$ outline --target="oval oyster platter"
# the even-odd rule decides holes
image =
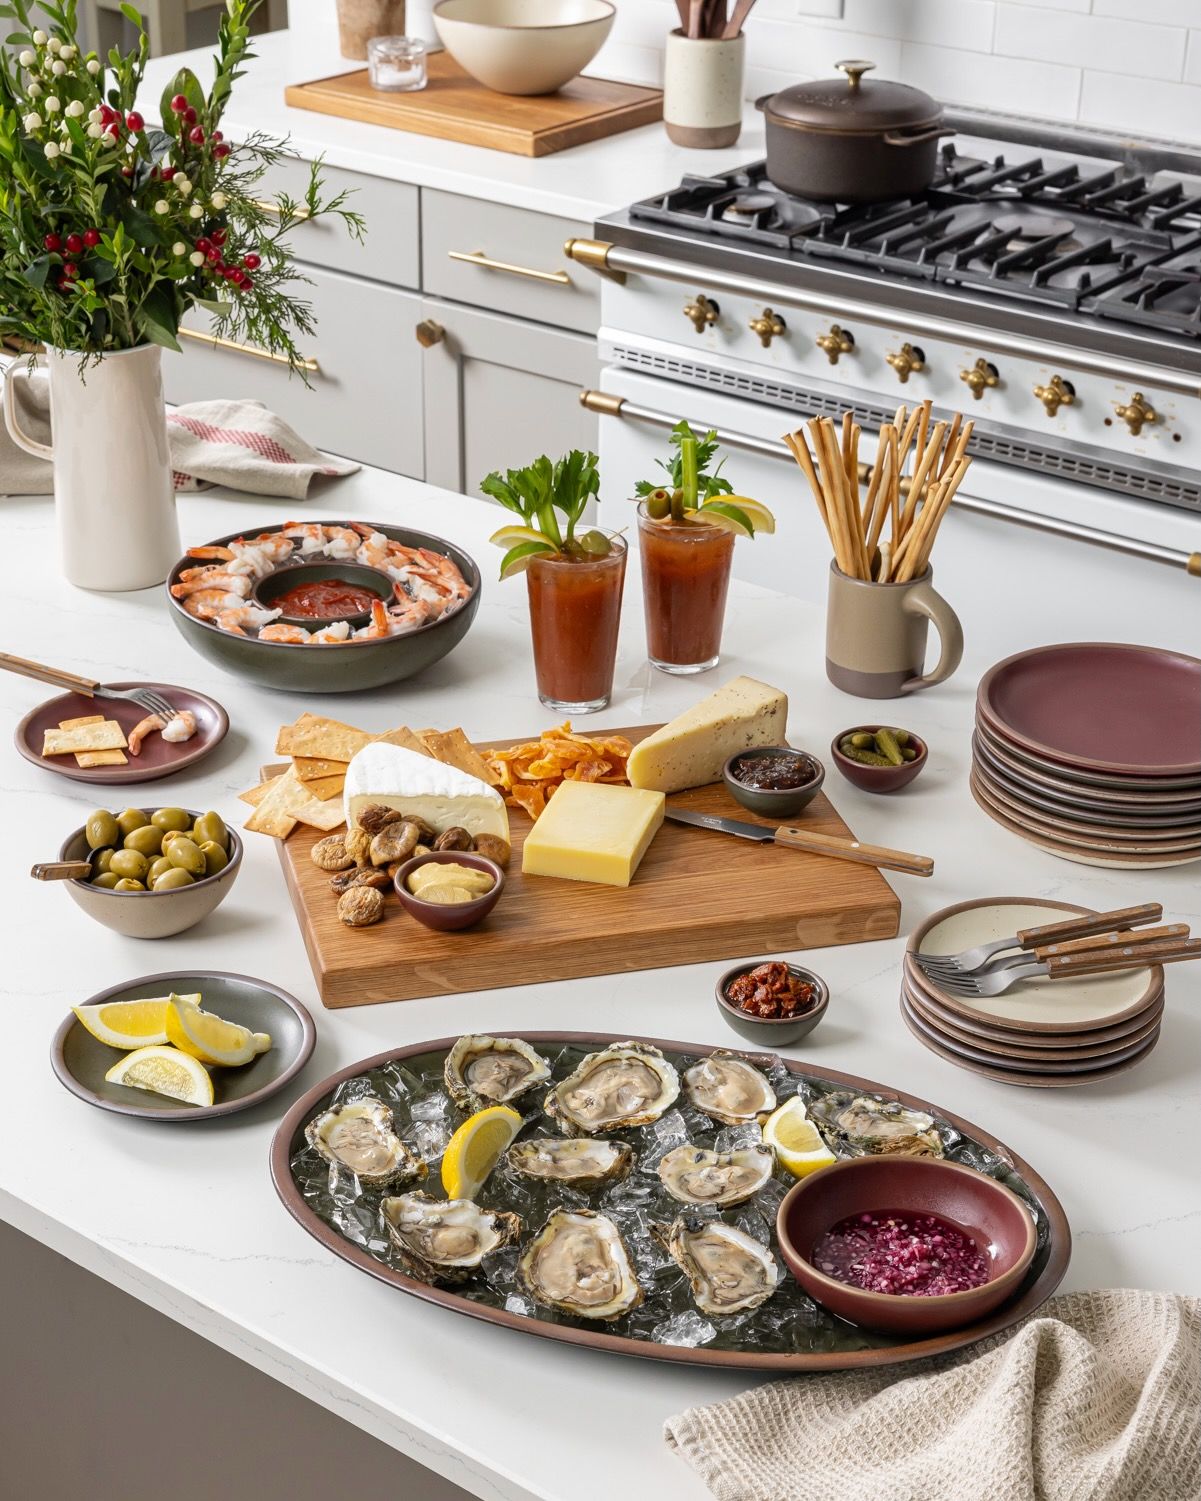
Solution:
[[[329,1076],[296,1103],[278,1127],[271,1150],[272,1180],[287,1210],[311,1235],[344,1260],[393,1287],[455,1311],[529,1334],[630,1356],[775,1373],[877,1366],[944,1353],[1008,1328],[1037,1310],[1053,1294],[1070,1261],[1071,1237],[1064,1211],[1049,1187],[1028,1164],[980,1127],[915,1097],[859,1078],[762,1053],[602,1034],[533,1031],[496,1036],[536,1060],[528,1089],[509,1100],[526,1124],[470,1208],[448,1207],[440,1188],[438,1161],[450,1135],[477,1103],[455,1065],[444,1078],[447,1056],[465,1040],[450,1037],[380,1053]],[[995,1176],[1024,1198],[1038,1226],[1038,1247],[1029,1273],[1016,1295],[982,1322],[904,1344],[841,1321],[811,1301],[787,1272],[775,1248],[775,1213],[793,1177],[757,1169],[759,1127],[737,1117],[757,1089],[752,1108],[799,1093],[837,1156],[856,1156],[878,1144],[879,1120],[904,1121],[921,1147]],[[706,1313],[687,1274],[689,1238],[707,1229],[759,1259],[767,1282],[735,1311]],[[573,1235],[612,1245],[615,1283],[585,1318],[554,1280],[556,1239]],[[372,1100],[391,1112],[392,1130],[373,1140],[362,1180],[319,1146],[341,1122],[377,1117]],[[629,1098],[628,1063],[659,1096],[625,1112],[640,1123],[588,1132],[581,1111],[614,1109],[605,1102]],[[697,1210],[688,1200],[689,1171],[712,1163],[715,1152],[742,1184]],[[534,1160],[575,1159],[560,1181],[532,1170]],[[378,1146],[398,1141],[384,1160],[410,1164],[380,1184]],[[729,1087],[705,1096],[719,1062]],[[564,1143],[604,1143],[628,1150],[594,1152]]]

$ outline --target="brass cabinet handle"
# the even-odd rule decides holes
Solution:
[[[770,307],[764,307],[761,314],[749,321],[748,327],[758,338],[763,348],[768,348],[774,337],[785,335],[787,328],[785,320]]]
[[[415,328],[415,337],[422,348],[429,348],[443,341],[445,337],[445,328],[434,320],[427,319],[418,323]]]
[[[841,355],[854,352],[855,342],[853,334],[836,324],[832,324],[828,332],[817,336],[816,340],[817,346],[825,352],[831,365],[836,365]]]
[[[277,201],[266,199],[252,200],[254,206],[262,212],[273,216],[277,218],[282,217],[282,211]],[[299,205],[294,208],[291,217],[297,220],[308,220],[311,216],[311,211],[305,206]]]
[[[544,271],[498,260],[488,257],[483,251],[463,252],[452,250],[448,252],[448,258],[489,270],[498,271],[529,279],[561,286],[572,286],[571,278],[564,270]]]
[[[1046,384],[1036,384],[1032,392],[1043,405],[1048,417],[1054,418],[1061,406],[1073,406],[1076,402],[1076,392],[1072,383],[1063,379],[1059,374],[1054,374]]]
[[[696,332],[701,335],[707,327],[716,323],[720,310],[718,303],[709,299],[702,293],[698,293],[695,298],[684,306],[683,313],[691,321]]]
[[[919,347],[905,341],[899,351],[886,353],[886,361],[894,370],[900,383],[906,383],[910,374],[924,371],[926,367],[924,351]]]
[[[241,343],[220,337],[208,332],[181,327],[176,331],[180,337],[215,348],[223,349],[273,363],[289,366],[287,356],[254,345]],[[320,367],[317,358],[303,358],[296,361],[296,367],[308,373],[319,373]]]
[[[999,384],[999,373],[995,365],[980,356],[971,369],[960,371],[960,379],[968,385],[974,400],[980,400],[985,389],[995,387]]]
[[[1144,425],[1153,425],[1161,420],[1159,413],[1147,402],[1142,392],[1136,391],[1127,403],[1115,405],[1116,415],[1125,421],[1132,436],[1138,436]]]

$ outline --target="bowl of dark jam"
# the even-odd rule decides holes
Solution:
[[[726,761],[722,775],[727,789],[738,803],[752,812],[783,821],[797,814],[816,796],[824,781],[825,771],[822,763],[805,751],[779,746],[753,748],[739,752]]]

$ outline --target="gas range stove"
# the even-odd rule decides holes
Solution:
[[[609,365],[712,390],[805,416],[851,409],[868,432],[893,417],[897,403],[930,398],[939,412],[964,411],[974,420],[976,456],[1109,492],[1201,511],[1201,149],[1134,143],[1076,129],[963,112],[947,121],[961,133],[942,149],[932,185],[920,194],[878,204],[849,206],[801,200],[774,187],[762,162],[694,176],[596,222],[594,240],[569,242],[570,256],[604,274],[600,348]]]

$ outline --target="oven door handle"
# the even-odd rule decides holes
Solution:
[[[682,283],[732,295],[813,312],[826,321],[859,322],[892,329],[897,315],[863,299],[833,296],[659,256],[603,241],[574,238],[564,243],[566,257],[622,283],[630,273]],[[1142,361],[1117,359],[1106,353],[1080,349],[1072,350],[1018,333],[1000,331],[934,315],[916,315],[909,309],[904,316],[913,336],[942,339],[995,355],[1030,359],[1054,367],[1066,367],[1113,382],[1201,399],[1201,375],[1169,371]]]
[[[1002,503],[968,495],[957,491],[951,509],[980,515],[1012,524],[1084,542],[1110,550],[1183,569],[1191,576],[1201,578],[1201,551],[1190,553],[1061,519],[1043,516]],[[580,392],[580,404],[594,413],[669,431],[676,425],[680,417],[642,406],[626,398],[598,390],[585,389]],[[793,463],[792,455],[782,440],[763,439],[740,432],[717,428],[714,435],[722,446],[776,460]]]

